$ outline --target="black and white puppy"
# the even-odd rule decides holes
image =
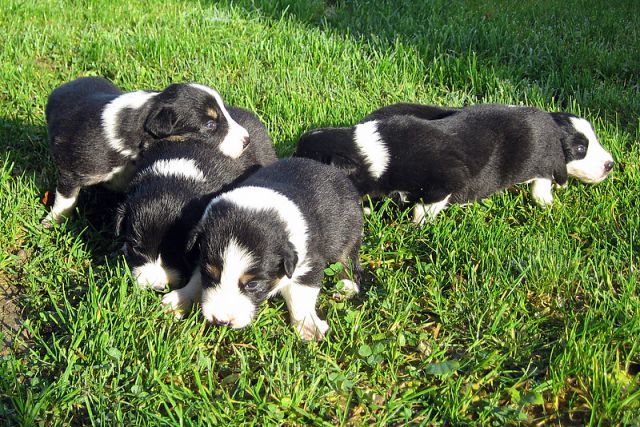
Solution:
[[[125,257],[139,286],[162,289],[169,284],[177,286],[186,282],[196,266],[197,252],[186,250],[187,237],[198,222],[212,196],[247,176],[258,168],[275,162],[277,158],[266,129],[254,114],[239,108],[228,107],[228,112],[233,119],[249,132],[251,142],[238,158],[233,158],[219,151],[210,141],[195,137],[188,138],[177,143],[165,140],[158,141],[143,154],[139,167],[131,182],[126,200],[119,208],[116,219],[117,234],[123,234]]]
[[[292,323],[302,338],[308,340],[321,340],[329,327],[316,313],[316,301],[320,290],[324,267],[330,262],[340,262],[354,272],[350,280],[346,270],[342,273],[346,289],[357,292],[360,273],[359,256],[362,228],[362,217],[357,190],[346,176],[336,169],[308,159],[284,159],[257,171],[235,188],[216,197],[209,204],[192,237],[193,242],[198,241],[200,248],[200,277],[191,280],[186,287],[167,294],[164,302],[175,308],[188,309],[202,290],[202,312],[207,321],[236,328],[246,327],[255,316],[261,302],[279,293],[286,301]]]
[[[104,182],[111,189],[123,191],[131,178],[139,155],[155,140],[162,138],[176,141],[192,136],[211,141],[221,153],[231,158],[239,157],[249,141],[248,132],[231,118],[220,95],[213,89],[197,84],[172,84],[162,92],[140,91],[124,93],[108,80],[98,77],[83,77],[59,86],[49,96],[46,111],[49,139],[54,160],[58,170],[58,180],[53,207],[43,223],[59,222],[73,210],[80,188]]]
[[[449,204],[473,202],[518,183],[532,182],[532,197],[541,207],[552,204],[552,184],[565,185],[569,176],[587,183],[597,183],[605,179],[614,166],[613,158],[600,144],[590,123],[584,119],[567,113],[548,113],[535,108],[488,104],[457,108],[446,108],[413,104],[395,104],[375,111],[353,127],[317,129],[304,134],[298,142],[296,156],[313,158],[340,168],[350,176],[361,194],[380,195],[399,193],[404,200],[415,203],[414,221],[419,224],[427,218],[432,219]]]

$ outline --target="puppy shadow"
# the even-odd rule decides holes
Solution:
[[[8,118],[0,118],[0,161],[9,172],[9,179],[26,190],[6,196],[11,197],[32,197],[33,200],[20,201],[30,209],[37,209],[40,214],[36,224],[26,225],[25,235],[36,233],[55,235],[59,233],[69,233],[83,242],[83,249],[95,265],[104,264],[107,259],[117,256],[118,243],[114,233],[114,222],[115,210],[123,195],[111,192],[107,189],[96,186],[81,191],[76,211],[61,225],[48,229],[39,223],[46,215],[50,208],[42,206],[53,203],[56,184],[56,169],[50,152],[46,126]],[[17,242],[15,247],[6,249],[14,256],[15,274],[8,271],[0,272],[0,303],[8,308],[0,316],[0,321],[3,325],[0,332],[4,332],[6,342],[9,338],[27,316],[23,311],[27,305],[23,299],[25,290],[20,278],[22,265],[29,262],[29,250],[23,249],[23,245]],[[25,247],[33,246],[31,242],[26,242]],[[33,218],[33,215],[25,215],[25,218]]]

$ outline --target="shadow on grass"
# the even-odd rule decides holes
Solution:
[[[12,165],[11,176],[16,177],[26,177],[33,180],[38,193],[37,198],[29,201],[29,206],[35,208],[46,204],[50,205],[54,197],[56,182],[56,169],[51,156],[48,144],[46,127],[17,121],[0,118],[0,154],[0,159]],[[94,186],[81,191],[78,201],[76,214],[69,218],[64,227],[66,231],[81,238],[94,259],[98,260],[112,253],[115,227],[114,223],[115,209],[124,198],[123,194],[114,193],[100,186]]]
[[[634,0],[629,0],[612,3],[600,1],[585,4],[577,0],[562,2],[551,0],[533,3],[495,2],[453,2],[442,0],[419,2],[409,0],[357,1],[306,0],[302,1],[281,0],[269,1],[242,0],[231,3],[251,13],[256,11],[275,20],[292,15],[304,25],[317,27],[358,39],[383,52],[392,49],[397,42],[414,48],[427,66],[440,68],[438,85],[449,89],[462,89],[473,95],[477,103],[490,102],[502,89],[496,89],[496,79],[506,82],[508,90],[513,90],[521,102],[530,103],[530,98],[540,98],[560,109],[581,109],[615,123],[635,129],[640,111],[640,57],[635,52],[635,33],[623,28],[632,28],[640,9]],[[232,4],[227,1],[213,3]]]

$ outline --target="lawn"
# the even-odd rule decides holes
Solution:
[[[0,310],[2,349],[0,356],[0,425],[281,425],[512,425],[640,425],[640,168],[640,3],[634,0],[607,1],[545,0],[536,2],[482,1],[201,1],[0,1]],[[595,187],[575,182],[555,192],[555,204],[547,210],[536,207],[524,185],[466,207],[453,206],[424,228],[412,225],[409,211],[386,200],[366,219],[361,260],[365,268],[363,293],[351,300],[334,299],[335,280],[327,274],[318,309],[332,328],[322,343],[302,343],[289,324],[284,302],[277,298],[264,305],[254,325],[242,330],[207,326],[198,312],[180,321],[160,309],[161,294],[135,287],[112,230],[113,197],[99,190],[87,191],[75,216],[59,227],[44,231],[38,224],[46,211],[41,198],[55,187],[55,169],[48,150],[44,113],[47,96],[55,86],[82,75],[104,75],[125,90],[162,89],[171,82],[194,81],[215,87],[229,104],[253,109],[267,125],[280,156],[290,155],[300,133],[319,126],[352,124],[377,107],[400,101],[457,106],[497,102],[568,111],[588,118],[618,164],[610,177]]]

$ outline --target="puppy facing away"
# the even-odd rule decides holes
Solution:
[[[121,191],[125,189],[135,169],[135,163],[141,152],[157,139],[178,141],[192,136],[209,141],[216,146],[221,153],[231,158],[239,157],[248,143],[248,132],[231,118],[220,95],[213,89],[197,84],[171,84],[163,92],[139,91],[124,93],[108,80],[98,77],[83,77],[59,86],[50,94],[45,111],[52,154],[58,170],[58,180],[53,207],[42,223],[46,225],[60,221],[73,210],[80,188],[100,183],[106,184],[109,188]]]
[[[304,134],[299,140],[295,156],[312,158],[337,167],[348,174],[362,195],[368,194],[373,196],[399,193],[404,200],[414,203],[414,222],[421,223],[426,219],[432,219],[449,204],[474,202],[518,183],[532,183],[532,195],[537,204],[546,206],[553,203],[552,184],[565,185],[569,177],[588,183],[597,183],[605,179],[614,166],[613,158],[600,144],[590,123],[584,119],[567,113],[548,113],[535,108],[489,104],[457,108],[446,108],[414,104],[395,104],[373,112],[354,127],[317,129]]]
[[[130,185],[126,200],[119,208],[116,218],[117,234],[122,234],[125,242],[124,249],[126,260],[139,286],[162,289],[169,283],[174,286],[184,284],[191,274],[197,262],[197,251],[187,251],[186,246],[187,237],[202,216],[203,212],[212,196],[245,177],[258,168],[276,161],[276,155],[266,129],[257,117],[246,110],[229,107],[228,112],[234,120],[248,130],[251,142],[237,159],[225,155],[207,140],[191,137],[177,143],[166,139],[159,141],[144,153]]]
[[[343,272],[345,287],[357,292],[360,273],[359,256],[362,228],[362,217],[357,190],[345,175],[336,169],[309,159],[284,159],[257,171],[235,188],[216,197],[209,204],[191,239],[200,245],[200,268],[186,287],[167,294],[162,302],[176,309],[188,309],[202,292],[201,304],[204,317],[210,322],[240,328],[247,326],[255,316],[261,302],[279,293],[285,298],[292,323],[301,337],[306,340],[321,340],[329,327],[327,323],[319,318],[315,308],[325,266],[330,262],[340,262],[345,266],[350,266],[353,272],[352,280]]]

